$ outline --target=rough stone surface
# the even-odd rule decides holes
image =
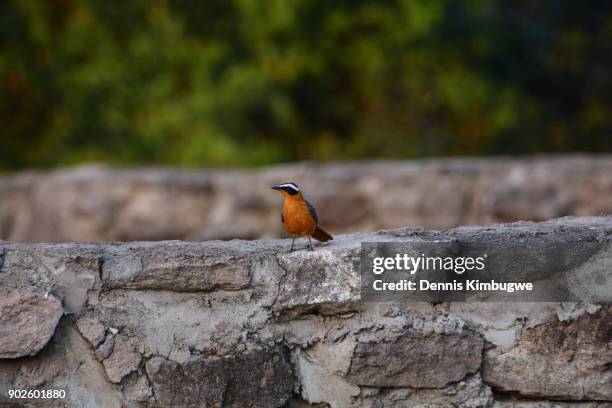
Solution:
[[[473,408],[482,407],[494,407],[496,403],[493,394],[489,388],[483,385],[479,376],[474,376],[448,386],[443,389],[432,389],[424,388],[420,389],[396,387],[390,388],[363,388],[362,395],[363,401],[368,403],[363,406],[374,407],[393,407],[398,408],[421,407],[469,407]]]
[[[281,279],[278,295],[276,299],[275,308],[283,310],[299,306],[307,306],[331,304],[341,304],[359,300],[360,283],[356,278],[359,271],[353,261],[359,259],[359,252],[354,248],[340,249],[333,251],[322,249],[315,253],[302,252],[279,257],[279,263],[284,273]]]
[[[0,359],[0,407],[12,402],[5,398],[9,389],[65,389],[68,397],[61,401],[19,401],[20,407],[104,407],[155,408],[201,406],[312,408],[484,407],[600,408],[611,406],[610,305],[571,303],[494,303],[360,302],[359,248],[362,241],[394,241],[453,240],[457,242],[494,242],[504,245],[518,240],[612,242],[612,217],[603,217],[563,218],[540,223],[526,222],[445,230],[406,228],[366,234],[343,235],[310,251],[287,252],[290,240],[244,241],[188,243],[172,241],[161,242],[41,244],[0,243],[0,287],[12,292],[43,295],[49,291],[53,304],[40,313],[55,309],[59,320],[62,304],[65,312],[47,345],[33,356]],[[15,327],[14,333],[27,333],[33,327]]]
[[[105,360],[112,352],[114,348],[115,338],[112,334],[108,334],[105,338],[102,344],[99,345],[94,354],[96,358],[100,361]]]
[[[153,361],[147,365],[147,372],[152,381],[156,398],[163,406],[174,407],[194,407],[208,406],[270,408],[283,406],[292,395],[293,381],[292,369],[284,352],[279,349],[265,351],[248,351],[234,357],[229,357],[210,359],[196,359],[182,365],[169,360]]]
[[[103,360],[103,364],[110,381],[114,383],[119,383],[125,376],[138,369],[142,359],[141,350],[139,353],[139,343],[137,339],[133,337],[128,337],[124,335],[118,335],[115,339],[112,354]]]
[[[238,171],[151,169],[128,170],[89,166],[46,172],[26,172],[0,178],[0,239],[25,242],[101,241],[242,239],[279,237],[283,232],[279,221],[280,197],[268,187],[283,181],[297,181],[318,210],[321,223],[333,233],[364,231],[415,225],[431,228],[448,228],[457,226],[523,220],[539,221],[569,215],[586,216],[612,212],[612,156],[587,156],[571,155],[517,159],[503,158],[481,159],[445,159],[386,162],[360,162],[340,164],[296,164]]]
[[[181,291],[202,291],[218,289],[231,290],[245,289],[250,283],[249,257],[251,253],[247,251],[233,251],[227,246],[223,252],[219,251],[213,246],[207,246],[203,252],[202,247],[197,245],[179,244],[175,242],[152,244],[144,248],[131,247],[127,251],[119,250],[111,256],[105,259],[102,268],[103,279],[107,287],[120,287],[132,289],[163,289]],[[160,254],[154,249],[163,245],[164,251]]]
[[[612,362],[612,313],[609,308],[604,308],[592,315],[586,314],[575,320],[564,322],[555,319],[527,330],[521,337],[517,346],[506,353],[498,354],[491,352],[485,360],[483,371],[484,380],[491,386],[504,391],[515,391],[527,396],[551,396],[565,400],[612,400],[612,372],[609,367]]]
[[[389,342],[358,343],[352,359],[348,379],[355,384],[374,387],[442,388],[452,382],[458,381],[476,372],[480,369],[483,341],[480,336],[463,333],[452,335],[438,335],[428,336],[407,334]]]
[[[91,345],[95,348],[104,340],[106,330],[103,324],[97,319],[93,317],[84,316],[78,320],[77,320],[76,324],[79,331],[84,338],[88,340]]]
[[[0,287],[0,358],[16,358],[24,356],[32,356],[39,352],[47,343],[53,334],[63,311],[61,303],[55,296],[39,293],[8,289]]]
[[[67,318],[60,321],[55,334],[47,346],[35,357],[7,360],[0,360],[0,408],[3,403],[16,401],[7,399],[9,389],[23,389],[27,390],[42,389],[65,389],[67,397],[63,399],[47,400],[20,400],[21,406],[29,407],[76,408],[120,407],[124,398],[120,390],[109,381],[101,364],[94,359],[89,345],[86,340],[81,337],[71,321]]]

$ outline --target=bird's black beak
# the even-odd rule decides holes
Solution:
[[[274,186],[272,187],[271,188],[271,189],[279,191],[280,189],[280,187],[278,186]]]

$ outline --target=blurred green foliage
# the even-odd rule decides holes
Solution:
[[[253,165],[304,159],[320,160],[375,157],[406,157],[612,150],[612,7],[610,1],[476,0],[397,0],[393,1],[285,0],[256,1],[244,0],[140,0],[117,2],[98,0],[6,0],[0,3],[0,168],[8,169],[99,161],[122,164]]]

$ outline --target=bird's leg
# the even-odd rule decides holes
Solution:
[[[292,241],[291,248],[290,247],[290,252],[293,252],[294,244],[295,240],[295,236]]]
[[[313,248],[311,241],[310,235],[309,237],[308,235],[308,239],[310,251],[314,251]]]

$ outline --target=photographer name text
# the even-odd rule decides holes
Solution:
[[[427,256],[423,254],[419,256],[411,256],[407,254],[398,254],[390,257],[375,257],[372,261],[372,273],[377,276],[389,271],[402,272],[411,277],[421,271],[447,272],[451,271],[458,275],[471,271],[481,272],[485,270],[487,255],[476,257],[451,257]],[[380,278],[372,282],[372,288],[376,291],[500,291],[511,293],[533,290],[533,284],[529,282],[499,282],[494,280],[484,281],[477,279],[456,280],[440,282],[423,279],[416,280],[402,279],[392,282],[386,282]]]

